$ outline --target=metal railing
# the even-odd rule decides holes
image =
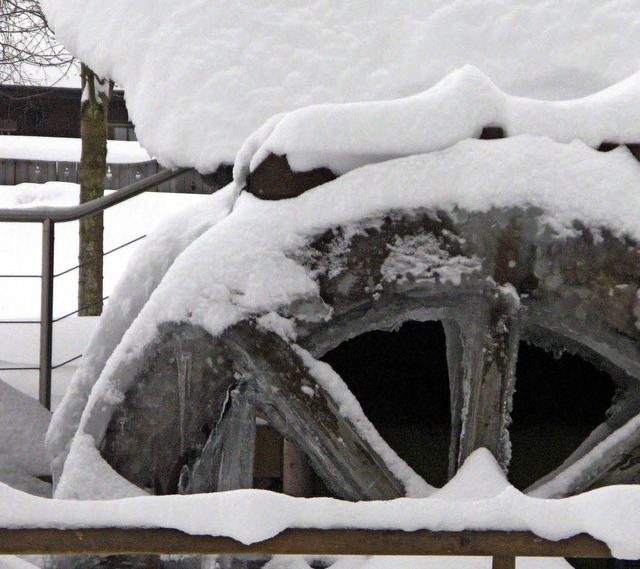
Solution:
[[[76,266],[54,275],[55,241],[55,225],[59,223],[75,221],[104,211],[161,184],[186,173],[191,169],[180,169],[175,171],[163,170],[147,178],[138,181],[107,196],[80,205],[68,207],[43,207],[24,209],[13,208],[9,209],[0,209],[0,222],[23,223],[40,223],[42,227],[42,242],[41,275],[0,275],[0,278],[41,278],[40,319],[35,321],[27,320],[2,320],[0,324],[36,324],[40,326],[39,362],[38,366],[0,368],[0,370],[39,370],[39,400],[46,408],[51,409],[51,383],[52,371],[82,357],[78,355],[54,366],[52,361],[53,339],[53,324],[78,312],[77,310],[54,319],[53,312],[54,279],[80,267]],[[105,256],[139,241],[144,235],[105,252]]]

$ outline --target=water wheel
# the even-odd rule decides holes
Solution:
[[[251,486],[256,409],[262,411],[274,428],[301,448],[318,474],[336,495],[346,499],[388,499],[425,490],[373,434],[337,374],[316,359],[343,342],[366,331],[391,329],[408,320],[441,320],[446,332],[452,419],[449,466],[451,476],[475,448],[487,447],[506,471],[510,461],[509,426],[519,342],[525,340],[548,350],[568,349],[607,371],[616,384],[617,396],[606,420],[558,470],[532,486],[534,494],[545,497],[567,496],[606,484],[636,482],[639,476],[640,428],[635,418],[640,410],[638,382],[640,378],[639,277],[640,251],[638,244],[601,229],[596,232],[577,224],[571,235],[559,238],[545,223],[541,210],[510,208],[482,212],[417,210],[385,213],[348,227],[332,226],[286,254],[315,274],[320,288],[316,297],[284,305],[276,313],[254,315],[227,328],[217,338],[190,324],[167,324],[155,344],[147,350],[143,368],[126,392],[124,401],[114,404],[108,421],[86,427],[102,438],[101,453],[116,471],[132,482],[155,493],[212,491]]]

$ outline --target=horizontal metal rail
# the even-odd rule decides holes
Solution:
[[[1,275],[0,273],[0,278],[10,278],[31,279],[37,279],[41,278],[41,275],[16,274],[18,275],[13,274]]]
[[[96,260],[102,259],[107,256],[141,240],[146,238],[146,234],[137,237],[131,240],[113,248],[105,252],[100,256],[96,258],[92,258],[88,261],[79,264],[62,271],[62,272],[52,275],[56,278],[62,276],[78,269],[83,266],[85,266],[96,262]],[[0,278],[2,278],[1,274]]]
[[[529,532],[478,531],[440,532],[421,530],[410,532],[395,530],[333,529],[288,529],[272,538],[248,545],[243,544],[231,538],[188,534],[174,529],[96,528],[90,529],[0,529],[0,554],[188,554],[351,555],[401,555],[488,556],[508,561],[520,557],[575,557],[612,558],[610,549],[602,542],[586,534],[581,534],[564,540],[550,541]]]
[[[19,208],[12,208],[0,209],[0,222],[42,222],[46,219],[56,222],[63,222],[74,221],[103,211],[108,208],[127,200],[154,187],[186,173],[190,170],[185,168],[176,170],[162,170],[156,174],[140,180],[107,196],[75,206],[63,207],[44,207],[23,209]]]

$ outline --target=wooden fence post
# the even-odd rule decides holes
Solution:
[[[512,556],[492,556],[492,569],[515,569],[516,565],[516,558]]]

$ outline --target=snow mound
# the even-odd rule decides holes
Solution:
[[[506,476],[493,456],[487,449],[482,448],[471,454],[459,470],[455,477],[433,495],[439,499],[455,500],[474,499],[489,499],[499,495],[510,486]]]
[[[379,162],[392,158],[435,151],[448,147],[464,139],[478,137],[485,126],[500,125],[508,136],[527,134],[549,137],[559,142],[570,142],[576,139],[596,148],[603,141],[622,143],[640,141],[640,115],[637,104],[640,97],[640,73],[597,93],[574,101],[544,101],[510,96],[503,92],[481,71],[471,66],[465,66],[449,75],[429,90],[406,98],[377,102],[318,105],[297,110],[274,118],[246,140],[237,157],[234,175],[239,183],[270,154],[285,155],[293,171],[305,171],[324,166],[338,175],[372,162]]]
[[[282,0],[246,4],[217,1],[177,0],[43,0],[42,5],[57,36],[73,54],[100,74],[112,78],[125,89],[128,109],[141,143],[166,166],[193,166],[204,172],[213,171],[220,162],[231,163],[243,140],[273,114],[315,104],[391,99],[416,93],[433,85],[454,70],[470,63],[492,77],[500,88],[517,95],[556,100],[584,96],[614,84],[640,70],[640,13],[634,0],[482,0],[410,0],[403,2],[329,2],[318,0],[298,3]]]

